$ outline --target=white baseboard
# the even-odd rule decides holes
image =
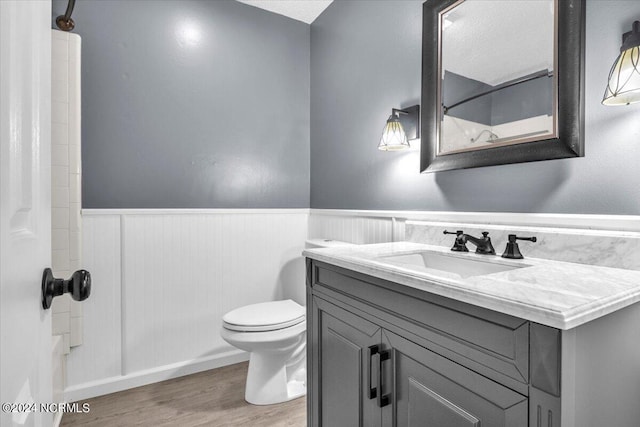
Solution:
[[[54,415],[52,426],[55,427],[59,427],[61,423],[64,412],[60,411],[62,412],[56,412]]]
[[[200,372],[225,366],[249,360],[249,353],[238,350],[234,350],[221,354],[162,366],[129,374],[76,385],[66,388],[64,394],[66,402],[73,402],[129,389]]]

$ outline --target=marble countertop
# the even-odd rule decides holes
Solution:
[[[469,253],[454,253],[445,247],[406,242],[347,246],[304,250],[303,256],[425,291],[564,330],[573,328],[640,301],[640,271],[595,266],[531,258],[519,260],[506,260],[498,256]],[[464,278],[456,274],[422,267],[415,267],[383,259],[387,256],[409,254],[426,250],[471,259],[500,263],[523,268]]]

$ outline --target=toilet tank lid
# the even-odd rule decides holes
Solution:
[[[260,326],[277,325],[292,321],[305,316],[305,308],[292,300],[288,300],[276,301],[254,304],[241,307],[231,311],[223,316],[223,321],[228,324],[243,326]]]
[[[322,248],[329,247],[349,246],[353,246],[355,244],[351,243],[337,240],[329,239],[317,238],[312,239],[308,239],[306,242],[308,247]]]

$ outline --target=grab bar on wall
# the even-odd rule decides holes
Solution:
[[[74,29],[75,25],[74,21],[71,17],[75,4],[75,0],[68,0],[67,8],[64,15],[61,15],[56,18],[56,24],[59,29],[63,31],[70,31]]]

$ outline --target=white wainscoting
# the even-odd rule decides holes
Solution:
[[[323,238],[344,241],[359,244],[370,244],[404,240],[404,219],[397,220],[393,217],[378,216],[374,213],[363,211],[354,214],[350,211],[330,210],[312,210],[309,220],[309,238]]]
[[[313,209],[249,209],[245,210],[83,210],[83,267],[91,271],[93,278],[92,296],[84,303],[85,329],[84,344],[71,352],[68,361],[68,384],[65,395],[67,401],[78,400],[246,360],[246,355],[227,345],[219,336],[222,314],[236,307],[252,303],[289,297],[302,301],[304,297],[304,263],[301,254],[306,238],[327,238],[361,244],[378,243],[419,238],[417,226],[436,227],[492,225],[492,229],[527,227],[527,231],[548,232],[551,227],[558,238],[574,239],[576,234],[637,239],[640,231],[640,216],[446,212],[328,210]],[[495,249],[502,250],[503,241]]]
[[[308,229],[308,209],[258,209],[254,210],[87,210],[83,211],[83,266],[92,273],[92,294],[84,303],[85,343],[70,353],[68,361],[68,386],[65,391],[66,401],[73,401],[116,391],[245,360],[247,355],[231,347],[219,337],[223,313],[243,305],[289,297],[304,302],[304,262],[301,256]]]
[[[622,232],[627,231],[633,231],[640,232],[640,215],[609,215],[575,214],[529,213],[495,212],[467,212],[433,211],[364,210],[316,209],[310,209],[311,229],[321,227],[320,222],[330,221],[334,218],[341,218],[345,220],[345,224],[351,224],[358,228],[358,222],[353,222],[354,218],[373,219],[402,222],[406,220],[451,223],[458,223],[508,225],[527,227],[559,228],[610,231]]]

